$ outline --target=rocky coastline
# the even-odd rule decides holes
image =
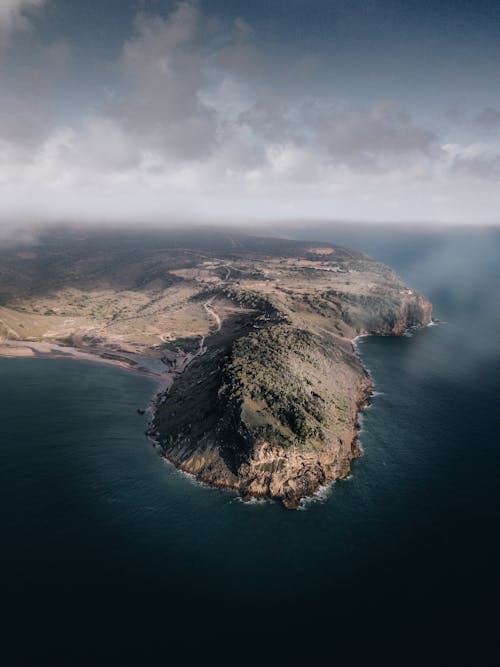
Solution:
[[[265,498],[280,501],[286,508],[294,508],[326,484],[349,474],[351,461],[360,455],[358,440],[359,414],[373,391],[372,382],[355,349],[355,338],[361,335],[402,335],[406,330],[431,323],[432,305],[420,294],[408,286],[388,267],[360,252],[325,243],[256,237],[225,231],[207,233],[164,230],[142,235],[93,232],[81,236],[59,230],[40,239],[31,247],[0,249],[3,270],[0,293],[0,356],[76,358],[106,363],[150,375],[159,381],[159,397],[147,412],[154,414],[149,430],[163,456],[180,469],[215,487],[236,489],[244,499]]]
[[[236,490],[244,501],[259,499],[279,501],[286,509],[297,509],[303,500],[314,495],[322,488],[338,479],[344,479],[350,474],[352,461],[361,456],[358,436],[360,427],[359,418],[360,412],[369,404],[374,391],[374,385],[369,373],[361,363],[355,345],[355,338],[368,335],[399,336],[411,330],[428,325],[432,320],[432,305],[420,295],[417,303],[404,302],[399,317],[386,322],[382,321],[371,329],[357,331],[355,337],[350,340],[353,355],[359,363],[357,382],[351,393],[352,409],[349,419],[350,427],[344,437],[327,442],[319,449],[303,447],[283,447],[262,439],[252,438],[242,423],[238,424],[229,436],[244,442],[244,454],[236,466],[227,462],[232,458],[224,455],[219,434],[212,438],[204,434],[194,447],[190,437],[163,436],[158,412],[168,399],[167,395],[161,395],[155,407],[150,435],[155,438],[161,454],[177,468],[193,476],[201,482],[213,487]]]

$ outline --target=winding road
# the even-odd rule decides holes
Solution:
[[[221,330],[222,323],[221,322],[220,316],[218,314],[211,306],[213,299],[208,300],[205,304],[204,302],[204,307],[208,315],[214,319],[216,327],[215,330],[217,332]]]

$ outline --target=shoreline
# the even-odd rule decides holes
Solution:
[[[81,348],[74,346],[68,346],[50,341],[40,341],[7,339],[0,342],[0,358],[35,359],[50,359],[84,361],[108,365],[144,375],[157,380],[158,388],[155,397],[169,388],[178,372],[165,364],[165,372],[146,367],[147,362],[156,361],[161,362],[159,358],[132,353],[118,352],[114,350]],[[183,361],[186,355],[180,354],[175,357],[173,366],[176,367],[178,361]]]
[[[349,462],[349,466],[345,475],[339,476],[321,485],[310,495],[301,498],[296,508],[298,510],[306,510],[311,503],[323,503],[331,497],[333,487],[337,481],[350,479],[352,475],[351,465],[354,460],[362,457],[364,452],[358,437],[362,427],[361,421],[362,413],[371,406],[373,397],[377,394],[376,385],[370,370],[366,365],[360,353],[358,340],[374,336],[387,337],[399,337],[409,333],[438,325],[442,321],[432,318],[428,322],[406,328],[402,333],[379,333],[361,332],[349,340],[352,346],[355,355],[359,361],[366,375],[368,382],[360,391],[353,428],[353,437],[351,441],[351,451],[353,455]]]
[[[287,509],[304,510],[309,502],[326,500],[331,495],[331,489],[336,482],[349,478],[352,474],[351,465],[354,460],[360,458],[363,452],[359,442],[359,433],[361,429],[360,414],[371,404],[372,398],[376,391],[375,384],[371,374],[361,358],[356,344],[357,340],[363,337],[377,336],[378,333],[359,333],[353,339],[348,339],[352,346],[354,355],[359,359],[365,378],[365,382],[361,382],[357,398],[355,402],[356,407],[352,424],[352,435],[349,446],[350,456],[347,462],[348,467],[342,473],[324,481],[310,494],[296,498],[286,504],[282,499],[274,498],[266,494],[253,493],[246,495],[240,485],[236,485],[209,480],[203,477],[203,473],[197,473],[178,464],[175,459],[168,456],[168,452],[162,445],[159,432],[153,429],[155,413],[159,404],[166,394],[159,392],[151,405],[152,415],[146,435],[159,455],[163,459],[177,471],[203,487],[214,489],[234,492],[244,505],[260,502],[277,502]],[[382,335],[393,335],[395,334],[379,334]]]
[[[241,489],[235,486],[210,483],[189,470],[185,470],[169,457],[160,440],[160,434],[153,430],[156,413],[161,402],[165,400],[169,390],[175,380],[201,352],[194,355],[179,352],[170,363],[170,369],[165,363],[165,371],[154,370],[140,364],[140,361],[148,362],[155,361],[163,363],[159,357],[151,357],[134,353],[133,358],[127,357],[127,353],[103,349],[89,350],[71,346],[62,346],[58,343],[47,341],[22,341],[9,339],[0,342],[0,358],[23,358],[28,359],[41,358],[78,360],[104,364],[135,372],[157,380],[157,388],[151,399],[145,408],[148,418],[145,435],[161,458],[166,461],[179,472],[202,486],[235,491],[245,504],[260,500],[276,500],[267,496],[252,495],[247,497],[241,494]],[[347,462],[348,466],[344,473],[322,483],[312,493],[302,497],[288,507],[295,509],[305,509],[304,504],[316,500],[326,500],[330,495],[331,488],[337,480],[347,479],[352,473],[351,468],[352,462],[363,454],[359,439],[361,413],[371,404],[376,388],[372,375],[360,355],[358,343],[360,339],[382,334],[363,332],[350,339],[354,355],[358,358],[365,374],[366,382],[360,385],[352,427],[352,437],[349,448],[352,455]],[[424,328],[436,324],[433,320],[429,323],[407,328],[405,332]]]

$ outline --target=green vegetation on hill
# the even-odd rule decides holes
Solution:
[[[291,369],[301,366],[305,368],[312,363],[309,351],[314,344],[313,335],[307,331],[295,329],[283,324],[255,331],[237,340],[232,349],[230,359],[225,368],[225,379],[229,386],[228,395],[230,400],[237,400],[241,405],[243,421],[255,440],[265,440],[285,446],[310,444],[316,440],[322,441],[324,437],[321,425],[326,419],[322,398],[310,390],[306,380]]]

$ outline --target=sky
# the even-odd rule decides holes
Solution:
[[[266,224],[277,221],[318,221],[497,224],[500,220],[500,2],[487,0],[251,0],[106,0],[0,0],[0,225],[3,230],[29,223],[75,222],[148,224],[170,222]]]

